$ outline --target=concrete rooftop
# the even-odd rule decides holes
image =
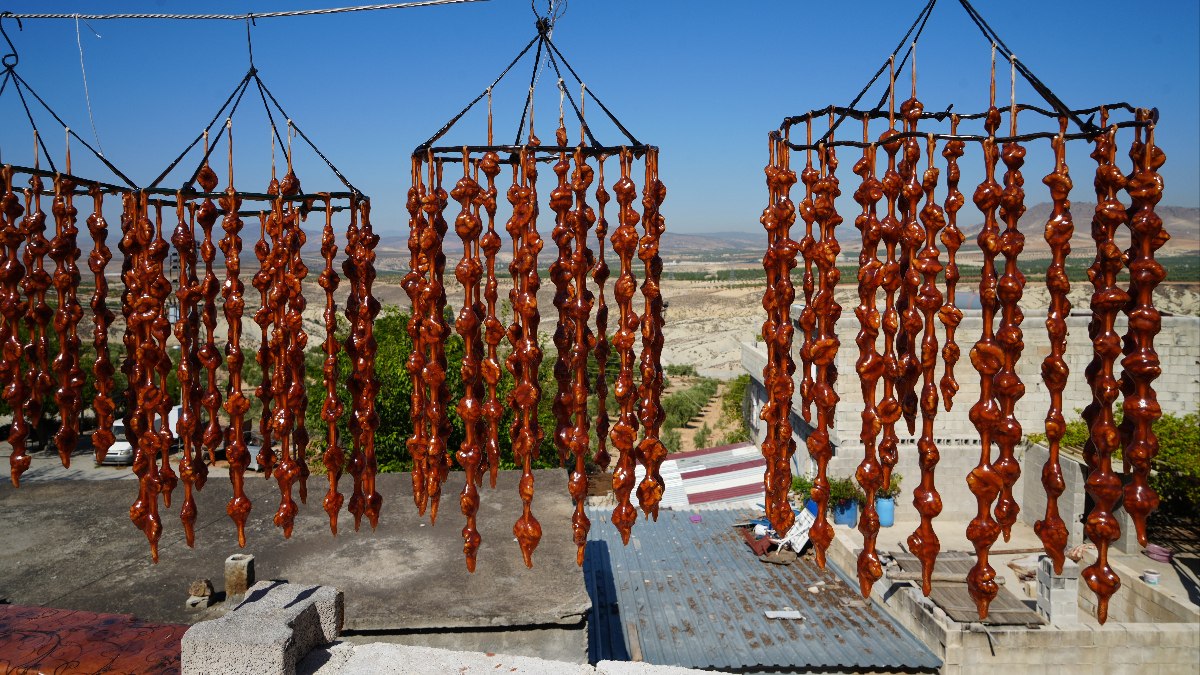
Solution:
[[[257,578],[334,586],[346,592],[346,629],[380,631],[429,628],[580,624],[590,605],[570,534],[571,505],[564,471],[538,471],[534,509],[544,533],[531,569],[525,568],[510,529],[520,510],[516,472],[501,472],[496,491],[483,486],[479,523],[483,539],[475,575],[467,573],[463,559],[458,500],[464,473],[452,473],[444,489],[438,525],[416,516],[409,474],[383,474],[377,480],[385,501],[378,530],[354,532],[352,518],[344,512],[339,520],[339,536],[332,537],[321,503],[327,481],[323,475],[310,477],[308,505],[302,505],[292,538],[286,540],[271,520],[278,502],[278,487],[256,474],[246,484],[254,505],[247,531],[247,552],[255,555]],[[224,510],[231,491],[227,479],[215,475],[198,497],[196,549],[187,548],[178,516],[183,488],[176,489],[172,509],[165,510],[159,564],[151,564],[146,538],[129,522],[128,509],[136,495],[137,483],[126,480],[88,480],[88,475],[106,477],[129,469],[93,468],[88,456],[77,456],[74,464],[85,464],[67,480],[28,480],[15,490],[7,480],[0,484],[0,596],[12,603],[129,614],[154,622],[191,623],[216,616],[224,603],[203,611],[184,609],[189,581],[209,577],[220,594],[225,558],[238,551],[234,526]],[[347,492],[351,481],[344,477],[340,490]],[[36,465],[58,461],[38,458]]]

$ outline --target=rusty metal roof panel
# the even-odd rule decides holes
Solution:
[[[748,672],[761,671],[836,668],[855,670],[935,671],[942,663],[922,643],[871,602],[865,602],[832,566],[823,571],[804,558],[789,566],[761,563],[750,551],[733,525],[759,515],[743,508],[661,511],[657,523],[639,522],[627,547],[610,521],[610,509],[589,508],[592,527],[584,572],[593,602],[591,623],[593,659],[630,658],[656,664]],[[767,619],[765,610],[797,610],[805,620]]]

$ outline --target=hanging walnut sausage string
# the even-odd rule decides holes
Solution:
[[[595,262],[595,258],[587,243],[588,234],[597,219],[592,208],[586,204],[587,191],[593,180],[594,172],[584,159],[583,146],[579,145],[574,153],[570,187],[574,196],[575,208],[568,214],[574,240],[569,266],[571,292],[568,304],[568,314],[571,320],[573,341],[569,354],[569,364],[571,375],[571,427],[568,439],[573,461],[567,485],[575,507],[572,517],[573,540],[577,547],[577,564],[582,567],[590,522],[584,511],[587,494],[586,462],[590,453],[590,420],[588,410],[589,379],[587,370],[589,357],[597,340],[589,326],[595,296],[587,287],[587,277]]]
[[[427,349],[423,329],[427,314],[429,261],[425,251],[430,234],[428,221],[423,208],[426,198],[426,187],[423,181],[420,161],[413,156],[411,173],[412,185],[408,193],[407,208],[410,216],[408,245],[410,252],[409,270],[402,281],[402,286],[410,300],[410,314],[406,329],[412,345],[405,367],[412,380],[410,412],[414,431],[405,444],[412,461],[412,480],[414,500],[420,514],[424,513],[427,502],[425,491],[425,475],[427,468],[428,426],[426,416],[428,390],[423,373]]]
[[[244,436],[245,415],[250,404],[242,391],[241,373],[243,362],[241,343],[241,325],[244,306],[244,284],[240,277],[240,255],[242,247],[240,233],[243,224],[238,214],[242,200],[233,185],[232,144],[232,123],[227,121],[230,155],[227,187],[220,201],[225,214],[221,223],[225,234],[219,244],[225,258],[226,277],[222,290],[223,306],[228,332],[225,354],[225,360],[228,366],[228,391],[223,408],[230,418],[225,433],[225,445],[233,496],[227,504],[226,511],[236,524],[239,547],[245,547],[245,527],[251,507],[251,501],[244,491],[244,478],[249,458]],[[291,530],[285,527],[285,536]]]
[[[913,269],[923,275],[923,282],[913,302],[925,318],[920,356],[923,381],[920,397],[922,427],[917,446],[921,471],[921,482],[914,492],[914,505],[921,517],[921,524],[908,540],[909,547],[922,561],[922,590],[928,595],[935,561],[941,545],[931,523],[942,511],[942,501],[935,485],[935,472],[940,456],[934,437],[934,422],[940,404],[934,374],[937,363],[938,347],[934,323],[935,315],[942,307],[944,299],[937,286],[937,277],[943,271],[936,243],[939,233],[945,225],[945,214],[934,198],[939,173],[935,163],[936,141],[931,133],[928,138],[927,166],[922,176],[922,186],[925,196],[925,203],[920,212],[920,221],[925,233],[924,247],[914,251]]]
[[[558,454],[560,465],[565,466],[569,454],[572,410],[571,371],[569,352],[574,341],[574,323],[569,319],[571,291],[571,264],[574,214],[570,213],[572,198],[567,176],[570,167],[566,152],[561,151],[553,168],[558,180],[556,187],[551,191],[549,205],[555,214],[555,226],[550,234],[558,247],[558,257],[549,267],[550,278],[555,288],[553,303],[558,313],[558,319],[553,337],[556,352],[553,373],[556,383],[556,391],[552,406],[556,424],[554,436],[554,444]],[[556,133],[559,147],[566,147],[567,137],[560,112],[560,124]]]
[[[855,368],[859,376],[864,403],[860,436],[864,446],[864,457],[857,468],[856,476],[866,495],[863,514],[858,527],[864,538],[863,548],[858,557],[857,570],[861,593],[869,597],[873,584],[882,577],[882,565],[876,549],[876,539],[881,525],[875,506],[875,498],[882,486],[882,468],[876,453],[876,442],[881,426],[875,402],[877,386],[884,367],[882,355],[877,350],[880,322],[877,298],[882,279],[882,264],[878,256],[881,226],[877,216],[877,204],[883,197],[882,184],[875,174],[876,145],[868,144],[863,148],[863,157],[853,166],[853,172],[863,180],[853,197],[863,210],[856,218],[855,225],[862,235],[862,248],[859,255],[858,289],[859,305],[854,312],[861,328],[855,340],[860,352]],[[869,116],[863,116],[863,143],[869,142]]]
[[[116,315],[107,306],[108,285],[105,269],[113,257],[106,243],[108,229],[102,213],[103,193],[97,185],[88,189],[93,199],[93,211],[86,221],[94,244],[88,259],[89,268],[94,274],[94,292],[89,305],[93,311],[93,346],[96,356],[92,368],[96,392],[93,406],[96,416],[97,429],[93,432],[92,439],[97,464],[101,462],[114,442],[115,436],[112,430],[115,419],[113,368],[108,347],[108,331]],[[0,223],[0,246],[4,246],[4,240],[7,236],[4,223]],[[4,200],[9,194],[6,186],[4,198],[0,199],[0,213],[5,210]],[[0,351],[7,341],[0,332]],[[0,296],[0,313],[6,299]],[[6,260],[0,268],[0,275],[8,264]],[[0,276],[0,284],[4,283]]]
[[[182,192],[176,194],[176,214],[177,224],[171,240],[180,259],[180,272],[176,290],[179,312],[174,328],[174,333],[180,345],[180,359],[177,369],[180,392],[180,414],[176,425],[181,448],[179,463],[179,477],[184,487],[184,501],[179,513],[189,547],[194,546],[194,527],[197,511],[193,490],[202,488],[206,479],[207,469],[197,444],[199,427],[198,423],[200,390],[197,377],[199,363],[196,357],[199,321],[196,304],[199,297],[199,281],[196,274],[196,243],[194,237],[194,220],[189,221],[189,210]]]
[[[362,302],[358,265],[360,241],[356,203],[352,198],[350,217],[346,238],[346,258],[343,262],[343,269],[349,288],[345,311],[349,326],[349,332],[344,344],[344,349],[351,363],[351,372],[346,384],[353,407],[359,403],[362,385],[357,366],[360,349],[354,335],[359,328],[359,309]],[[363,491],[363,475],[365,468],[365,456],[362,450],[358,416],[351,414],[348,419],[350,433],[352,440],[351,452],[345,470],[352,475],[352,491],[346,507],[354,518],[355,531],[359,530],[365,507],[365,497]]]
[[[1117,285],[1116,278],[1122,267],[1122,253],[1115,243],[1116,228],[1127,221],[1127,212],[1116,195],[1126,184],[1126,178],[1115,165],[1116,143],[1116,127],[1111,127],[1095,138],[1096,147],[1092,155],[1098,165],[1095,182],[1097,205],[1092,224],[1092,235],[1097,244],[1097,256],[1089,271],[1095,291],[1091,300],[1093,318],[1088,330],[1093,342],[1094,355],[1085,372],[1094,398],[1081,414],[1090,429],[1090,437],[1084,448],[1084,455],[1090,471],[1086,481],[1086,490],[1095,503],[1085,520],[1085,534],[1097,546],[1097,561],[1081,571],[1081,576],[1097,596],[1097,619],[1102,622],[1107,618],[1108,600],[1121,587],[1120,579],[1108,562],[1109,546],[1120,537],[1120,526],[1113,512],[1122,497],[1122,480],[1112,469],[1112,456],[1119,446],[1120,435],[1111,408],[1119,393],[1119,383],[1113,372],[1115,361],[1121,354],[1121,340],[1114,328],[1117,313],[1129,302],[1131,296]],[[1101,110],[1101,127],[1107,126],[1107,111]]]
[[[812,353],[817,318],[812,303],[815,290],[815,278],[813,274],[814,250],[816,240],[813,236],[813,225],[816,219],[813,197],[813,187],[819,176],[819,171],[812,166],[812,150],[807,150],[805,154],[805,166],[800,175],[800,179],[805,187],[805,193],[797,212],[805,224],[805,236],[797,242],[804,261],[804,272],[802,278],[802,287],[804,295],[804,304],[801,309],[798,324],[803,333],[803,341],[799,350],[801,362],[801,377],[800,388],[802,417],[807,422],[811,422],[812,387],[813,383]],[[806,124],[806,143],[812,145],[812,123],[810,119]]]
[[[78,335],[78,325],[84,313],[76,292],[81,278],[76,261],[80,254],[77,244],[78,229],[76,224],[78,211],[73,202],[75,182],[60,174],[55,180],[55,198],[52,209],[55,220],[56,230],[48,254],[56,264],[52,279],[56,291],[57,305],[53,321],[59,344],[59,353],[52,364],[58,387],[54,395],[62,424],[53,438],[61,460],[66,467],[78,440],[83,387],[85,376],[80,366],[79,357],[81,342]],[[70,152],[68,146],[66,171],[70,173]]]
[[[260,267],[252,278],[252,286],[259,290],[260,304],[253,317],[260,334],[259,348],[255,357],[260,369],[260,381],[255,390],[255,396],[260,400],[262,407],[258,424],[261,446],[256,458],[266,480],[273,478],[276,458],[273,448],[272,417],[274,366],[272,343],[272,325],[274,321],[274,303],[271,294],[276,269],[272,244],[267,241],[269,231],[273,242],[278,235],[282,214],[282,203],[279,197],[279,184],[272,165],[272,177],[267,188],[267,194],[271,196],[270,212],[259,213],[260,237],[253,248]],[[274,138],[272,134],[272,149],[274,149]]]
[[[159,436],[153,432],[153,418],[157,409],[160,393],[153,380],[158,359],[163,356],[154,344],[153,321],[161,315],[161,309],[155,306],[153,290],[153,262],[151,252],[155,228],[147,216],[147,195],[141,192],[126,195],[123,222],[123,247],[129,258],[129,268],[124,276],[129,295],[127,332],[131,338],[128,362],[130,387],[134,398],[128,430],[134,446],[133,470],[139,480],[138,497],[130,508],[130,520],[145,533],[150,544],[152,560],[158,561],[158,543],[162,529],[158,509],[158,496],[161,489],[157,465]]]
[[[199,252],[205,265],[205,272],[201,287],[201,293],[204,303],[201,316],[205,331],[205,342],[199,350],[199,358],[206,372],[206,385],[202,401],[208,420],[203,432],[202,445],[207,452],[210,464],[216,461],[216,452],[224,437],[219,418],[219,412],[222,406],[222,398],[217,382],[217,375],[222,363],[221,352],[216,348],[215,333],[217,322],[217,310],[216,301],[220,284],[215,274],[213,265],[217,251],[212,234],[218,215],[216,204],[206,196],[196,211],[196,219],[204,233]],[[205,193],[213,193],[218,183],[218,177],[206,160],[198,172],[197,179]],[[205,149],[207,154],[207,133],[205,139]]]
[[[633,377],[635,353],[633,346],[640,322],[633,305],[636,282],[632,272],[632,259],[638,243],[636,226],[641,216],[631,207],[636,195],[636,187],[629,175],[633,159],[632,151],[623,147],[620,153],[621,176],[612,188],[618,205],[619,225],[611,237],[611,245],[620,262],[620,271],[614,286],[614,295],[618,308],[618,326],[612,340],[619,362],[619,370],[614,389],[619,408],[617,420],[610,434],[610,439],[618,454],[612,480],[617,503],[612,514],[612,522],[621,534],[623,542],[627,544],[636,518],[636,512],[629,499],[635,483],[635,444],[638,431],[638,418],[635,412],[637,393]]]
[[[948,260],[945,269],[945,282],[946,286],[945,303],[939,311],[939,317],[945,328],[945,343],[942,350],[944,365],[943,375],[939,383],[946,412],[952,409],[954,397],[960,388],[954,374],[954,368],[960,358],[960,349],[955,339],[956,331],[963,318],[963,312],[956,304],[956,289],[960,274],[956,259],[957,252],[966,239],[957,225],[957,214],[966,201],[958,186],[962,175],[957,161],[964,155],[965,142],[960,140],[949,140],[941,153],[946,160],[947,193],[944,207],[946,226],[941,235],[941,241],[946,247]],[[950,131],[951,136],[958,134],[959,115],[952,113]]]
[[[376,255],[375,250],[380,238],[374,233],[370,220],[370,200],[363,198],[350,205],[358,210],[360,222],[360,238],[361,248],[359,252],[360,290],[362,301],[358,352],[358,358],[354,364],[363,383],[360,400],[355,404],[354,413],[359,419],[359,434],[364,456],[363,488],[365,499],[365,513],[373,529],[377,526],[383,498],[375,487],[378,464],[375,449],[375,434],[379,425],[379,418],[375,408],[375,403],[379,394],[380,384],[375,368],[377,345],[373,330],[375,320],[381,309],[380,301],[373,295],[373,283],[376,277],[375,266]]]
[[[1000,420],[1000,409],[992,393],[994,378],[1002,366],[1004,357],[994,332],[994,319],[998,304],[995,259],[1001,247],[996,211],[999,206],[1002,188],[995,178],[995,169],[999,159],[999,153],[994,137],[1000,123],[1000,111],[992,104],[985,120],[985,128],[989,136],[982,145],[986,179],[975,190],[973,201],[984,216],[984,223],[977,240],[983,255],[979,291],[982,319],[982,334],[970,353],[971,362],[980,375],[980,398],[969,412],[969,418],[980,433],[980,462],[967,476],[968,487],[977,500],[977,515],[969,523],[966,532],[967,537],[974,545],[977,561],[968,574],[968,590],[978,606],[981,617],[986,616],[988,607],[998,592],[994,569],[988,563],[988,552],[1000,533],[1000,527],[992,515],[991,506],[1002,490],[1002,479],[993,468],[991,453],[993,433]],[[994,67],[992,91],[994,95]]]
[[[465,437],[456,454],[456,458],[465,471],[466,478],[459,502],[467,522],[462,531],[467,568],[473,573],[476,563],[476,554],[481,542],[476,522],[480,501],[477,485],[483,455],[482,392],[482,358],[483,344],[481,328],[484,310],[480,297],[480,282],[484,271],[479,259],[479,240],[483,225],[474,202],[482,188],[471,175],[470,153],[464,148],[462,155],[463,174],[449,195],[461,204],[461,210],[455,221],[455,229],[463,243],[463,255],[455,270],[455,277],[464,290],[464,298],[455,325],[456,332],[463,338],[464,352],[461,373],[464,395],[457,404],[457,411],[464,424]]]
[[[162,201],[155,201],[154,237],[149,248],[151,267],[151,293],[158,311],[152,322],[151,327],[154,348],[159,351],[153,376],[156,380],[155,403],[151,414],[158,419],[152,421],[150,433],[156,436],[160,465],[158,471],[164,506],[170,508],[173,491],[178,483],[178,478],[172,468],[169,455],[173,440],[173,434],[169,422],[172,406],[168,383],[172,363],[167,351],[167,342],[171,334],[171,324],[169,320],[167,302],[171,294],[172,285],[166,275],[166,260],[169,254],[169,246],[163,235]]]
[[[482,414],[486,424],[484,443],[484,451],[491,487],[495,489],[500,460],[499,428],[505,411],[498,397],[501,369],[498,352],[499,345],[505,336],[505,327],[497,316],[498,282],[496,275],[496,257],[502,246],[502,241],[495,228],[498,193],[495,181],[500,172],[499,157],[495,152],[486,152],[481,159],[477,167],[486,176],[487,186],[478,197],[487,216],[487,230],[480,239],[480,248],[485,256],[486,278],[483,293],[486,306],[483,324],[483,338],[486,344],[486,355],[482,362],[482,377],[486,386],[486,398],[483,405]]]
[[[27,275],[20,282],[28,302],[24,320],[29,340],[25,347],[25,356],[29,373],[30,394],[25,409],[25,414],[39,443],[44,445],[41,434],[41,425],[46,397],[52,393],[54,384],[49,362],[49,342],[46,330],[54,313],[46,301],[46,293],[52,281],[50,274],[44,268],[44,258],[49,249],[49,243],[44,236],[46,216],[41,207],[44,184],[40,176],[34,175],[29,180],[29,188],[24,191],[26,206],[21,228],[26,238],[23,260]]]
[[[1000,239],[1000,251],[1005,257],[1004,272],[998,281],[998,296],[1000,301],[1001,319],[996,337],[1003,353],[1002,367],[995,377],[994,390],[1002,418],[993,431],[998,447],[998,456],[992,467],[1002,479],[1003,486],[994,510],[995,519],[1000,524],[1003,537],[1007,542],[1020,509],[1012,492],[1021,472],[1015,453],[1016,445],[1021,442],[1022,429],[1015,413],[1016,402],[1024,395],[1024,386],[1015,369],[1024,346],[1021,325],[1024,316],[1019,305],[1026,279],[1017,266],[1017,258],[1024,246],[1024,235],[1019,231],[1018,222],[1025,210],[1024,203],[1023,178],[1020,171],[1026,152],[1018,143],[1010,142],[1002,147],[1001,158],[1006,167],[1000,205],[1000,214],[1007,226]],[[1017,136],[1015,97],[1010,114],[1010,135]]]
[[[644,158],[646,175],[642,201],[644,212],[642,220],[644,234],[639,243],[638,257],[642,260],[645,274],[641,288],[645,300],[642,321],[642,351],[640,359],[641,382],[639,408],[639,415],[643,430],[643,437],[638,446],[638,456],[644,459],[646,474],[637,491],[643,512],[657,520],[659,504],[666,486],[659,471],[668,451],[658,437],[666,414],[661,404],[663,381],[661,358],[664,338],[663,329],[665,323],[661,290],[662,259],[659,253],[661,236],[665,231],[665,220],[660,211],[667,190],[658,176],[658,149],[649,147]],[[789,275],[787,284],[789,294],[788,307],[794,298]],[[792,221],[795,210],[788,201]],[[794,369],[794,364],[789,370],[789,378]],[[792,451],[789,444],[789,460]]]
[[[1133,519],[1138,541],[1143,546],[1147,544],[1146,519],[1159,505],[1159,497],[1149,482],[1150,471],[1160,445],[1152,425],[1163,415],[1152,385],[1162,371],[1153,340],[1161,328],[1161,314],[1153,305],[1154,288],[1166,278],[1166,270],[1154,257],[1154,252],[1165,244],[1170,237],[1163,229],[1162,219],[1155,212],[1155,207],[1162,197],[1163,180],[1158,170],[1165,162],[1165,154],[1154,143],[1155,123],[1150,123],[1145,129],[1145,142],[1140,128],[1135,131],[1135,139],[1128,153],[1134,165],[1124,188],[1130,198],[1128,226],[1131,232],[1131,245],[1129,250],[1130,300],[1124,309],[1129,322],[1123,350],[1121,388],[1124,398],[1124,416],[1120,427],[1125,471],[1133,475],[1124,488],[1123,505]],[[1150,112],[1141,108],[1136,114],[1139,121],[1150,121]]]
[[[273,355],[272,389],[275,404],[272,414],[270,430],[273,438],[280,446],[278,462],[274,466],[273,474],[280,488],[280,504],[273,517],[273,522],[283,530],[285,538],[290,537],[298,507],[292,497],[292,486],[300,480],[300,462],[296,461],[296,454],[292,435],[295,425],[297,410],[292,387],[295,380],[292,355],[295,332],[299,327],[299,315],[290,309],[291,298],[298,290],[292,267],[292,251],[298,228],[298,212],[288,198],[300,192],[299,182],[289,165],[289,170],[279,185],[273,210],[280,213],[274,224],[273,241],[270,263],[274,278],[268,296],[273,315],[272,345]]]
[[[322,368],[325,397],[322,404],[321,419],[326,425],[326,448],[321,460],[326,469],[329,487],[323,502],[323,507],[329,517],[331,532],[337,535],[337,517],[345,499],[337,488],[345,463],[345,454],[338,431],[338,424],[344,412],[344,407],[337,393],[338,353],[336,300],[334,294],[341,280],[334,269],[334,262],[337,252],[336,237],[332,223],[333,210],[331,198],[327,193],[324,197],[325,211],[325,224],[322,232],[321,253],[326,265],[318,278],[318,283],[325,293],[326,303],[323,315],[325,334],[323,345],[324,358]]]
[[[1059,460],[1060,443],[1066,429],[1066,422],[1062,411],[1064,391],[1070,370],[1065,359],[1067,328],[1066,319],[1071,309],[1068,294],[1070,286],[1065,264],[1071,250],[1070,241],[1075,229],[1070,210],[1069,192],[1073,186],[1065,160],[1067,119],[1064,115],[1059,121],[1059,136],[1052,140],[1055,162],[1054,170],[1042,180],[1050,189],[1054,209],[1045,229],[1045,236],[1053,257],[1046,274],[1046,282],[1050,295],[1050,306],[1047,313],[1046,326],[1050,342],[1050,352],[1042,363],[1042,376],[1047,386],[1051,400],[1045,421],[1045,428],[1049,455],[1041,473],[1041,482],[1046,492],[1047,502],[1044,517],[1035,523],[1034,528],[1054,564],[1056,574],[1061,574],[1069,535],[1066,525],[1059,514],[1058,499],[1065,490],[1065,480]]]
[[[604,163],[608,156],[602,153],[598,159],[596,179],[597,187],[595,194],[597,205],[596,236],[598,243],[598,256],[592,272],[593,279],[598,289],[596,312],[595,355],[597,366],[595,389],[597,401],[597,414],[595,426],[597,445],[594,461],[602,471],[607,471],[612,458],[607,449],[610,421],[608,410],[608,366],[611,349],[610,340],[607,333],[609,313],[605,293],[606,283],[610,276],[610,269],[605,259],[605,242],[608,232],[608,223],[605,217],[605,208],[611,197],[604,184]]]
[[[897,168],[902,182],[897,205],[901,215],[900,250],[899,258],[901,282],[897,304],[900,326],[896,343],[899,373],[896,384],[896,393],[910,435],[914,434],[918,402],[916,384],[921,373],[920,360],[917,351],[923,325],[921,313],[916,306],[921,277],[915,266],[917,252],[924,243],[925,239],[919,216],[922,187],[916,173],[921,153],[919,142],[912,136],[906,136],[901,143],[901,153]],[[899,106],[904,130],[908,135],[916,132],[923,106],[916,97],[915,61],[914,63],[912,96]]]
[[[11,448],[10,461],[10,474],[13,487],[19,487],[21,474],[30,467],[31,459],[26,450],[26,439],[28,432],[26,414],[29,391],[26,371],[22,364],[24,348],[20,335],[21,319],[25,316],[27,301],[22,299],[20,285],[26,274],[26,268],[22,263],[20,251],[24,238],[24,220],[19,221],[25,210],[13,189],[13,170],[11,166],[0,166],[0,180],[3,184],[3,194],[0,198],[0,241],[4,255],[0,281],[0,311],[3,315],[3,340],[0,346],[3,356],[0,366],[4,384],[3,397],[12,412],[12,421],[7,439]]]
[[[887,211],[880,223],[880,234],[885,247],[885,259],[882,270],[881,285],[884,291],[884,307],[881,324],[884,338],[883,354],[883,388],[878,408],[882,429],[878,451],[882,468],[881,485],[890,487],[892,472],[898,461],[898,437],[895,427],[902,414],[900,403],[896,396],[896,383],[900,376],[900,364],[896,344],[900,323],[900,316],[896,301],[898,292],[904,282],[897,253],[902,233],[901,221],[896,215],[902,180],[896,168],[896,156],[901,146],[895,126],[894,111],[894,79],[889,87],[889,127],[880,136],[878,142],[887,155],[887,164],[881,181],[883,194],[887,201]]]
[[[767,177],[768,201],[760,220],[767,234],[767,246],[763,262],[766,279],[766,286],[762,302],[766,315],[762,328],[762,334],[767,350],[767,358],[763,373],[763,381],[769,392],[777,380],[777,373],[781,369],[780,352],[776,348],[778,340],[778,261],[785,250],[780,247],[779,223],[775,206],[779,199],[779,186],[780,162],[778,155],[782,146],[773,133],[768,139],[769,159],[764,171]],[[770,395],[759,416],[765,423],[765,437],[762,442],[762,452],[767,464],[764,478],[766,515],[774,525],[779,518],[779,527],[786,523],[790,529],[791,524],[786,515],[779,513],[777,496],[779,478],[776,471],[778,450],[777,431],[778,410],[781,398]]]
[[[450,329],[445,318],[447,301],[444,280],[446,260],[442,245],[448,226],[443,214],[448,202],[448,194],[442,187],[442,163],[430,160],[431,168],[429,202],[426,208],[432,227],[432,236],[427,254],[431,262],[430,289],[431,301],[427,308],[429,339],[425,376],[430,392],[428,411],[430,430],[426,487],[430,508],[431,521],[436,522],[442,486],[447,476],[451,460],[447,450],[450,425],[447,407],[450,403],[448,386],[446,382],[447,362],[444,345]]]
[[[522,503],[522,513],[514,524],[513,531],[527,567],[532,567],[532,555],[541,537],[541,526],[532,513],[534,490],[533,461],[537,456],[543,435],[538,419],[538,404],[541,394],[538,376],[542,357],[537,335],[540,320],[537,303],[537,292],[540,286],[536,262],[543,243],[536,226],[538,206],[536,188],[536,140],[530,128],[531,144],[521,148],[518,155],[520,180],[518,185],[518,168],[514,166],[514,185],[509,191],[509,200],[513,207],[513,214],[507,227],[514,243],[514,256],[510,268],[514,277],[514,285],[510,294],[514,315],[508,334],[513,351],[507,359],[507,366],[517,382],[508,402],[514,409],[514,420],[510,435],[512,439],[514,457],[522,466],[518,490]]]
[[[836,173],[838,163],[834,148],[818,143],[818,156],[822,173],[813,188],[816,218],[822,235],[815,248],[815,259],[818,272],[818,291],[812,303],[817,314],[817,333],[812,356],[815,369],[813,396],[817,411],[815,427],[806,441],[808,450],[816,465],[816,475],[813,481],[812,496],[817,505],[817,514],[810,533],[819,566],[824,567],[826,550],[834,537],[833,528],[826,516],[829,509],[830,488],[827,474],[828,464],[833,454],[829,432],[833,427],[835,407],[840,398],[836,391],[836,357],[840,344],[836,331],[836,323],[840,317],[841,307],[836,300],[835,293],[840,274],[836,262],[841,249],[836,237],[836,228],[844,221],[836,210],[836,199],[841,193]],[[786,353],[786,342],[782,346]]]

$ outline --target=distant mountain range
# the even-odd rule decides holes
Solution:
[[[663,238],[661,252],[667,260],[674,256],[723,256],[727,254],[761,254],[766,245],[766,235],[761,229],[696,233],[672,231],[668,222],[668,231]],[[1160,206],[1156,210],[1172,238],[1158,254],[1162,256],[1200,254],[1200,207]],[[1044,228],[1052,213],[1053,205],[1047,202],[1029,206],[1019,223],[1026,239],[1024,256],[1037,258],[1050,257],[1050,250],[1044,238]],[[1070,245],[1074,251],[1094,250],[1094,243],[1091,237],[1091,219],[1095,209],[1095,202],[1072,202],[1071,212],[1076,231]],[[406,260],[408,255],[407,234],[381,236],[376,255],[392,263],[380,267],[394,267],[401,257]],[[983,226],[980,214],[969,206],[960,213],[960,228],[968,238],[961,253],[968,257],[979,253],[975,240]],[[844,255],[852,255],[860,244],[859,232],[853,227],[853,215],[843,214],[846,219],[840,233]],[[306,257],[319,258],[320,236],[310,235],[305,247]],[[461,241],[451,233],[444,244],[448,255],[461,255]],[[1124,246],[1128,239],[1128,230],[1118,232],[1118,242]],[[554,248],[553,242],[547,240],[543,255]],[[507,259],[507,243],[501,254]],[[339,233],[339,248],[344,244]],[[792,231],[803,230],[801,224]]]

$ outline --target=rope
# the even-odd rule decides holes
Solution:
[[[39,13],[6,14],[17,19],[75,19],[90,20],[139,19],[191,20],[245,20],[252,15],[254,19],[337,14],[353,12],[411,8],[479,2],[485,2],[489,0],[424,0],[415,2],[377,4],[347,7],[320,9],[283,11],[247,14],[185,14],[139,13],[103,14],[88,15],[80,14]]]
[[[600,106],[602,110],[614,124],[630,141],[634,145],[641,145],[640,141],[635,138],[595,94],[593,90],[589,89],[587,90],[593,100]],[[556,54],[563,64],[582,87],[584,83],[562,53],[549,38],[546,38],[546,42],[550,49]]]
[[[103,155],[103,149],[95,123],[93,111],[91,103],[85,64],[84,59],[84,52],[81,41],[80,20],[77,15],[75,23],[77,42],[80,58],[82,78],[85,92],[85,97],[89,119],[97,146],[99,150],[99,154]],[[97,32],[97,37],[101,37]]]
[[[339,180],[354,194],[366,198],[342,173],[307,136],[281,106],[268,88],[255,71],[253,77],[284,118],[288,120],[290,126],[325,163]]]
[[[550,62],[558,76],[558,85],[560,92],[560,120],[562,116],[562,97],[564,94],[570,103],[584,131],[592,145],[599,145],[585,119],[581,110],[570,93],[563,84],[563,78],[553,54],[548,52]]]
[[[909,42],[909,37],[916,29],[916,34],[913,38],[912,43],[896,70],[898,71],[908,57],[920,36],[937,0],[929,0],[895,48],[870,80],[855,97],[846,108],[853,109],[865,95],[894,60],[899,51]],[[838,117],[825,134],[821,136],[814,145],[819,145],[830,137],[845,119],[847,115],[843,114]],[[880,108],[887,97],[886,91],[876,109]]]
[[[239,92],[243,92],[253,73],[248,72],[238,84],[205,128],[169,165],[148,187],[152,188],[156,187],[204,137],[217,121],[236,96],[240,99]],[[189,185],[195,178],[196,174],[188,181]]]
[[[492,89],[533,46],[535,42],[539,42],[541,35],[534,37],[489,86],[432,136],[417,148],[415,152],[419,152],[430,146],[449,131],[470,109],[489,93]]]
[[[535,65],[531,77],[527,95],[521,117],[518,126],[514,145],[521,145],[520,140],[524,131],[526,115],[531,114],[534,94],[537,82],[542,50],[545,42],[542,32],[540,30],[535,40],[538,40],[538,45],[534,60]]]
[[[1086,121],[1082,120],[1038,78],[1018,59],[997,34],[968,0],[959,0],[960,4],[983,34],[1004,56],[1010,60],[1016,69],[1045,101],[1059,113],[1070,118],[1083,132],[1093,134],[1099,131],[1098,127],[1091,122],[1090,118]]]

